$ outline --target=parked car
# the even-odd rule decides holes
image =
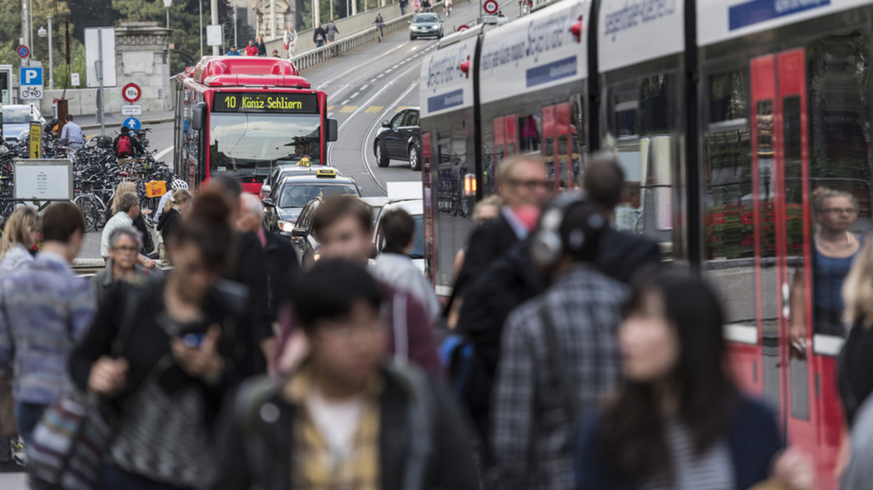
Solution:
[[[4,140],[17,140],[22,132],[29,132],[29,126],[31,122],[37,121],[43,124],[44,120],[38,108],[33,104],[25,104],[21,105],[6,105],[2,107],[3,123],[2,127]]]
[[[416,171],[421,170],[421,150],[419,108],[412,108],[399,111],[390,121],[383,121],[382,127],[377,134],[374,143],[374,153],[379,167],[387,167],[391,159],[408,161],[411,169]]]
[[[410,23],[410,40],[415,40],[421,37],[434,37],[440,40],[443,36],[443,27],[442,22],[437,13],[421,13],[415,14]]]

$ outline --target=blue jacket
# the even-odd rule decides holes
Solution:
[[[783,439],[777,427],[775,417],[772,411],[760,402],[744,397],[739,402],[730,421],[729,432],[726,434],[734,469],[735,490],[746,490],[770,477],[772,460],[784,447]],[[611,463],[604,456],[599,435],[600,415],[594,415],[580,428],[575,457],[576,490],[637,490],[639,486],[620,475]]]

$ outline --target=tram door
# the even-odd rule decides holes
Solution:
[[[810,190],[805,60],[805,49],[798,49],[752,59],[751,63],[752,135],[752,187],[751,204],[753,209],[758,329],[761,334],[761,358],[764,399],[777,409],[782,428],[790,441],[816,441],[819,436],[816,432],[818,387],[821,382],[812,368],[811,345],[801,351],[792,349],[790,332],[792,320],[805,322],[804,328],[808,333],[811,314],[811,288],[802,286],[811,284]],[[805,311],[803,316],[794,318],[798,312],[792,310],[792,304]],[[803,301],[797,301],[797,295],[803,295]]]

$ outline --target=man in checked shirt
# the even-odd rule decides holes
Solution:
[[[574,488],[572,461],[572,441],[576,424],[587,410],[595,409],[604,396],[615,389],[619,380],[619,357],[614,335],[621,318],[621,308],[627,297],[626,287],[596,270],[594,266],[602,236],[608,231],[607,215],[599,205],[571,193],[564,193],[544,209],[531,249],[532,260],[552,284],[544,293],[513,311],[505,323],[492,405],[492,447],[496,464],[491,476],[499,489],[570,490]]]

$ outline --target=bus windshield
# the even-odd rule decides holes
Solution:
[[[309,159],[312,165],[320,164],[320,136],[321,116],[317,114],[298,115],[245,113],[220,113],[212,112],[210,116],[209,147],[210,172],[228,172],[238,177],[266,177],[274,165],[295,164],[305,157]]]

